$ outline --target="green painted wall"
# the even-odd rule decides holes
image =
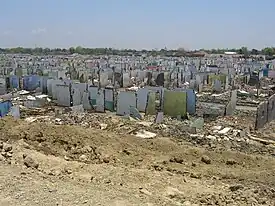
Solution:
[[[114,110],[114,102],[112,101],[105,101],[105,109],[113,112]]]
[[[187,115],[187,97],[186,92],[170,91],[165,90],[164,93],[163,110],[165,115],[168,115],[173,117],[177,117],[178,115],[185,116]]]
[[[146,114],[151,115],[155,115],[156,113],[156,93],[154,92],[150,92],[148,95],[148,100],[146,110]]]
[[[217,75],[213,74],[211,75],[209,75],[209,83],[212,84],[214,80],[220,80],[222,84],[225,84],[226,80],[226,75],[225,74],[221,74]]]

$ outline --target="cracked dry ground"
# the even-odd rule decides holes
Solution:
[[[232,205],[275,205],[275,159],[270,155],[256,155],[230,151],[222,148],[210,150],[200,146],[196,146],[169,138],[158,137],[154,139],[141,139],[130,135],[120,136],[106,131],[65,125],[56,125],[36,123],[27,123],[6,118],[0,120],[0,137],[3,144],[12,146],[6,154],[3,148],[0,164],[0,206],[25,205],[29,206],[36,205],[62,205],[66,206],[87,205]],[[38,168],[25,164],[26,156],[39,164]]]

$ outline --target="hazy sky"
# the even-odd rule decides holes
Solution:
[[[3,0],[0,7],[0,47],[15,47],[19,46],[28,47],[68,47],[72,46],[95,47],[134,48],[139,49],[144,48],[148,49],[155,48],[177,48],[181,47],[189,49],[206,48],[231,48],[245,46],[252,48],[260,48],[268,46],[275,46],[275,0],[168,0]]]

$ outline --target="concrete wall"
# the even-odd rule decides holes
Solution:
[[[114,97],[114,90],[111,88],[106,88],[104,89],[105,95],[104,94],[105,100],[105,109],[110,111],[114,111],[115,110]]]
[[[105,94],[103,89],[99,89],[96,97],[96,108],[95,108],[97,112],[104,112],[105,110],[105,98],[104,96]]]
[[[148,95],[148,99],[146,107],[146,114],[151,115],[155,115],[156,113],[156,93],[154,92],[149,92]]]
[[[18,89],[19,87],[19,78],[20,77],[13,75],[9,77],[10,82],[10,86],[11,88],[15,88]]]
[[[27,76],[24,76],[23,79],[23,89],[29,91],[33,91],[37,88],[40,87],[40,76],[36,75],[31,75]]]
[[[258,105],[256,119],[255,125],[255,129],[258,129],[264,127],[264,126],[268,121],[268,103],[269,102],[266,101],[262,102]]]
[[[145,112],[147,103],[149,89],[147,88],[140,88],[139,90],[138,88],[137,95],[137,107],[138,111],[143,112]]]
[[[122,91],[120,92],[119,93],[117,99],[117,114],[120,115],[130,115],[130,107],[136,107],[136,94],[134,92]]]
[[[237,100],[237,90],[233,90],[232,92],[231,90],[230,96],[231,94],[230,99],[227,105],[226,106],[226,115],[233,115],[236,108]]]
[[[61,84],[57,84],[56,87],[56,91],[58,95],[57,96],[57,101],[60,106],[71,106],[71,95],[69,85],[62,84],[61,86]]]
[[[187,93],[187,112],[192,115],[196,113],[196,95],[194,90],[192,89],[176,88],[175,87],[175,91],[182,91]]]
[[[88,90],[90,97],[91,104],[92,106],[96,105],[96,100],[98,91],[98,87],[93,86],[89,86],[88,89]]]
[[[8,101],[4,101],[0,102],[0,117],[2,117],[6,116],[9,112],[12,106],[12,104],[10,100],[6,100]]]
[[[77,88],[72,88],[72,92],[71,90],[72,94],[73,106],[81,105],[82,103],[82,96],[80,90]]]
[[[7,93],[7,89],[6,80],[3,76],[3,78],[0,77],[0,95],[3,95]]]
[[[268,104],[268,122],[273,121],[271,120],[275,120],[275,95],[271,95],[273,96],[269,97]]]
[[[186,92],[171,91],[165,90],[164,93],[163,108],[164,114],[174,117],[177,117],[178,115],[182,116],[186,116],[187,114],[187,106],[186,101],[187,103],[187,97]]]

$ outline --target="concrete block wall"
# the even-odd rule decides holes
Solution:
[[[257,112],[256,116],[255,129],[258,129],[264,127],[264,126],[268,121],[268,101],[263,101],[265,102],[262,102],[258,105]]]
[[[6,100],[8,101],[4,101],[0,102],[0,117],[2,117],[6,116],[9,112],[12,106],[12,104],[10,100]]]
[[[259,129],[264,127],[265,124],[270,122],[274,120],[275,120],[275,95],[273,95],[269,97],[268,101],[261,102],[258,106],[257,108],[257,112],[255,124],[255,129]]]

